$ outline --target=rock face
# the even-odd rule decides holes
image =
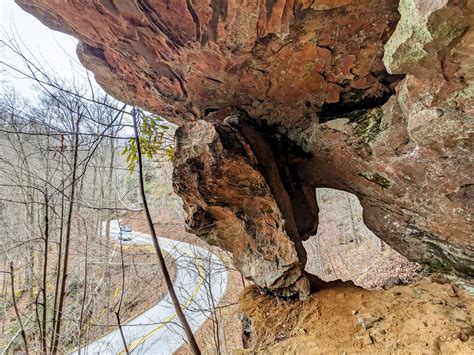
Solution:
[[[50,27],[79,37],[78,55],[83,64],[94,72],[98,82],[111,94],[127,102],[144,107],[178,124],[175,185],[185,204],[190,228],[207,240],[232,252],[236,264],[244,275],[263,287],[286,294],[307,291],[307,281],[303,273],[305,254],[300,242],[313,233],[317,225],[316,187],[330,187],[351,192],[358,196],[364,209],[365,222],[379,237],[409,259],[430,265],[435,270],[473,277],[473,254],[472,205],[474,190],[472,156],[474,101],[474,0],[399,1],[335,0],[283,0],[241,1],[219,0],[93,0],[86,6],[83,1],[17,0],[18,4]]]
[[[306,260],[306,254],[301,243],[299,232],[294,223],[286,223],[281,211],[272,194],[271,185],[273,181],[272,177],[266,179],[259,168],[259,161],[251,146],[239,131],[242,123],[238,121],[238,116],[229,116],[222,122],[211,123],[201,120],[185,125],[177,130],[176,139],[180,142],[175,153],[173,178],[175,191],[182,197],[187,215],[187,225],[196,234],[212,244],[233,252],[234,263],[244,276],[262,287],[273,290],[279,290],[281,295],[290,295],[298,291],[303,295],[309,294],[309,283],[302,273]],[[268,166],[277,167],[272,156],[267,155]]]

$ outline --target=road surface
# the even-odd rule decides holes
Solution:
[[[215,306],[217,306],[225,292],[227,285],[227,272],[220,258],[204,249],[191,244],[159,237],[160,248],[176,261],[176,277],[174,283],[174,287],[188,321],[194,333],[207,320]],[[135,354],[173,354],[185,341],[185,335],[168,294],[157,304],[142,314],[123,325],[123,330],[130,353]],[[80,349],[80,354],[124,354],[124,346],[118,328],[97,340]],[[152,244],[151,235],[132,231],[132,241],[123,241],[124,244]],[[117,235],[119,230],[119,221],[111,221],[111,235]]]

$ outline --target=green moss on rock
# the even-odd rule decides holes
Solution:
[[[379,107],[372,110],[367,113],[354,121],[354,133],[363,139],[365,142],[369,143],[374,142],[377,138],[387,127],[383,122],[383,109]]]
[[[392,182],[387,178],[376,172],[374,173],[364,172],[360,172],[358,175],[374,183],[375,183],[383,188],[390,188],[392,184]]]
[[[438,258],[434,258],[434,259],[426,261],[427,265],[426,270],[426,272],[431,273],[447,274],[451,272],[452,268],[444,262]]]

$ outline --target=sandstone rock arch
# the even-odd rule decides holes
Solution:
[[[303,272],[305,256],[300,242],[318,225],[314,192],[315,187],[331,187],[355,193],[361,200],[367,225],[381,238],[402,254],[442,272],[454,272],[465,277],[474,276],[472,219],[473,179],[472,153],[473,110],[473,2],[469,0],[436,1],[300,0],[242,2],[225,0],[178,0],[171,3],[158,0],[95,0],[86,6],[83,1],[17,0],[20,5],[52,28],[71,34],[80,39],[78,54],[83,64],[95,73],[96,79],[108,92],[124,101],[144,107],[178,124],[175,187],[185,202],[190,228],[207,240],[233,252],[235,262],[244,275],[263,287],[282,293],[307,292],[308,285]]]

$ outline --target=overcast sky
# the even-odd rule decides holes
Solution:
[[[11,0],[0,0],[0,38],[4,40],[11,37],[22,43],[23,50],[27,49],[45,68],[49,65],[48,72],[53,72],[63,79],[81,81],[85,71],[78,61],[75,51],[77,40],[72,37],[59,32],[52,31],[33,16],[25,12]],[[18,74],[11,76],[11,70],[4,70],[0,72],[0,81],[7,85],[12,87],[23,95],[32,98],[36,93],[31,89],[32,81],[23,78]],[[13,55],[8,51],[0,48],[0,56],[1,60],[18,67],[19,63],[18,58]]]

